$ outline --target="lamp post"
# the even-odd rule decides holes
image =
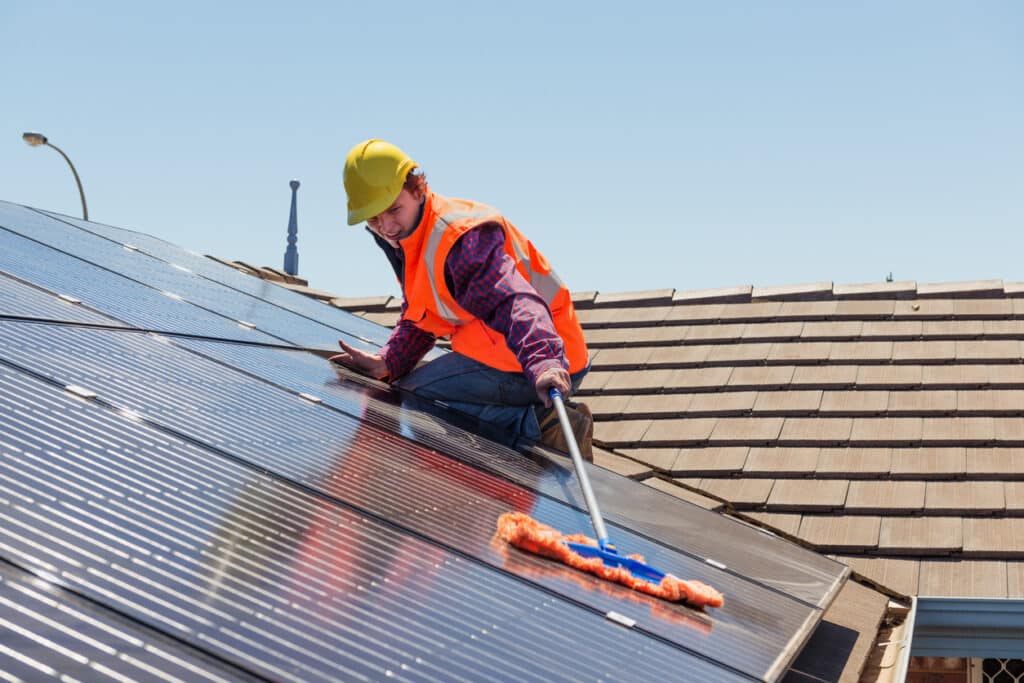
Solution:
[[[77,185],[80,195],[84,220],[88,220],[86,201],[83,188],[78,174],[74,166],[69,158],[61,149],[49,142],[46,136],[36,132],[24,132],[22,137],[27,144],[34,147],[45,145],[54,149],[63,157],[70,167]]]

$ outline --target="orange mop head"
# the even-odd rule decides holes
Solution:
[[[609,566],[598,557],[583,557],[568,546],[567,542],[597,547],[597,542],[582,534],[565,535],[521,512],[508,512],[498,518],[497,533],[506,542],[526,551],[554,559],[579,570],[593,574],[603,579],[619,583],[636,590],[670,601],[682,601],[696,607],[721,607],[724,601],[722,594],[712,587],[697,580],[686,581],[666,573],[658,584],[633,575],[628,568],[620,566]],[[628,559],[644,563],[642,555],[633,554]]]

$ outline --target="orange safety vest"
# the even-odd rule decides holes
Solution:
[[[453,350],[499,370],[510,372],[522,372],[523,368],[509,348],[503,335],[489,327],[458,304],[447,287],[444,271],[446,259],[453,245],[467,231],[486,224],[498,224],[504,231],[506,252],[524,279],[532,285],[550,309],[555,329],[562,340],[571,374],[583,370],[588,364],[588,354],[581,326],[576,315],[570,293],[544,257],[514,226],[491,207],[467,200],[445,198],[428,191],[420,224],[410,236],[401,241],[405,259],[403,287],[407,308],[404,318],[436,337],[450,336]]]

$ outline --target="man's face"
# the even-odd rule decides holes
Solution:
[[[404,188],[390,207],[380,214],[371,218],[367,222],[371,230],[376,234],[391,242],[395,243],[409,236],[417,226],[417,222],[422,196],[418,197]]]

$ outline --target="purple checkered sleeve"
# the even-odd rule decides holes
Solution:
[[[557,333],[547,305],[532,286],[521,276],[512,260],[504,251],[505,236],[500,226],[491,223],[468,231],[453,246],[446,260],[445,271],[451,293],[460,306],[506,338],[507,344],[523,367],[526,377],[533,384],[541,373],[552,367],[569,368],[564,353],[564,345]],[[382,351],[391,379],[396,379],[410,371],[435,343],[435,337],[403,319],[407,304],[403,302],[401,319]]]
[[[505,252],[505,234],[498,224],[487,224],[466,232],[452,248],[445,263],[453,297],[467,311],[504,336],[507,344],[521,365],[528,380],[533,384],[541,373],[552,367],[568,369],[563,342],[556,332],[549,308],[537,292],[520,274],[513,261]]]
[[[410,321],[404,318],[407,308],[407,302],[403,300],[399,321],[393,330],[386,345],[380,350],[388,369],[389,380],[395,380],[410,372],[424,355],[432,349],[436,341],[434,335],[417,327]]]

